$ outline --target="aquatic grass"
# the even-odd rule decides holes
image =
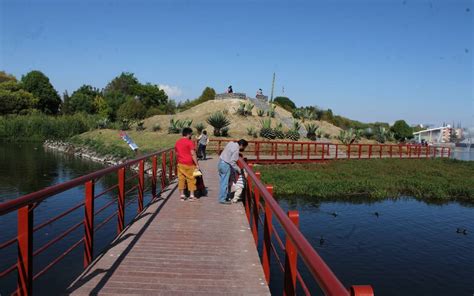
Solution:
[[[275,165],[258,166],[255,168],[262,173],[262,179],[265,183],[274,185],[276,195],[290,195],[309,196],[321,199],[368,197],[373,199],[392,198],[407,195],[421,199],[434,200],[457,200],[474,201],[474,162],[468,162],[448,159],[422,160],[375,159],[371,160],[347,160],[316,164]]]

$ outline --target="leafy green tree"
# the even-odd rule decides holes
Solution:
[[[413,129],[403,120],[397,120],[394,124],[390,129],[394,134],[395,139],[399,141],[406,141],[404,140],[409,139],[413,138]]]
[[[17,81],[16,77],[3,71],[0,71],[0,83],[2,83],[10,81],[17,82]]]
[[[133,95],[138,97],[143,104],[146,108],[156,107],[167,103],[168,97],[165,92],[156,85],[148,83],[143,85],[141,84],[137,85],[134,90]]]
[[[38,99],[37,108],[41,111],[47,114],[57,114],[60,106],[62,102],[57,92],[54,88],[50,82],[49,78],[41,72],[36,70],[30,72],[23,76],[21,80],[22,84],[22,88],[32,94]]]
[[[274,98],[273,102],[288,111],[292,112],[296,107],[295,103],[290,99],[288,97],[278,96]]]
[[[0,115],[13,114],[18,114],[25,110],[33,108],[37,102],[37,100],[32,94],[21,89],[17,91],[11,91],[4,89],[0,89]]]
[[[125,103],[121,105],[117,112],[117,115],[118,119],[122,120],[135,121],[140,120],[145,118],[146,112],[147,111],[145,107],[139,100],[134,99],[130,99],[125,102]]]
[[[99,95],[94,98],[94,106],[95,112],[103,118],[108,118],[108,117],[110,113],[110,109],[105,100],[104,97],[103,97]]]
[[[64,102],[65,108],[69,114],[73,114],[78,112],[82,112],[90,114],[94,114],[97,113],[95,102],[96,97],[100,96],[100,90],[89,85],[84,85],[72,93],[71,97],[66,101]]]
[[[138,80],[133,73],[126,72],[122,72],[121,74],[108,83],[104,90],[105,95],[108,95],[110,93],[119,93],[126,96],[132,96],[136,95],[136,91],[140,84]]]
[[[216,95],[216,91],[212,88],[210,87],[206,87],[203,91],[199,98],[198,99],[201,103],[206,101],[213,100],[214,100]]]

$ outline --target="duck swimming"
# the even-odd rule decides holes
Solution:
[[[320,242],[319,240],[320,246],[322,246],[324,244],[325,240],[321,234]]]
[[[331,215],[335,217],[339,216],[338,215],[338,213],[336,212],[332,212]]]

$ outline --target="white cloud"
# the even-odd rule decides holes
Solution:
[[[164,84],[160,84],[159,87],[159,88],[164,90],[167,95],[171,98],[175,98],[181,96],[183,92],[182,91],[178,86],[173,86]]]

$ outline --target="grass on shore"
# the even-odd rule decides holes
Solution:
[[[130,158],[134,156],[134,153],[122,139],[120,138],[118,130],[106,129],[99,130],[94,130],[72,137],[71,140],[72,144],[84,145],[103,155],[110,155],[122,158]],[[139,150],[143,153],[153,152],[161,149],[173,147],[176,141],[181,135],[175,134],[159,134],[155,132],[151,132],[143,131],[139,132],[130,130],[126,132],[135,142],[139,146]]]
[[[389,198],[394,198],[404,195],[412,196],[420,199],[439,200],[456,200],[474,202],[474,162],[467,162],[448,159],[423,160],[372,159],[374,160],[358,160],[336,161],[320,164],[270,165],[258,166],[254,169],[262,173],[262,179],[265,183],[274,185],[274,191],[276,195],[290,195],[309,196],[324,199],[331,199],[336,198],[345,199],[364,196],[374,199]]]

